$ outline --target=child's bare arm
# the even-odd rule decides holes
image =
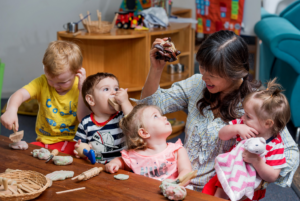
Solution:
[[[259,155],[248,152],[250,151],[245,150],[243,153],[243,160],[248,163],[251,163],[261,178],[265,181],[271,183],[276,181],[279,176],[281,169],[275,169],[271,166],[265,163],[265,162]]]
[[[190,162],[188,156],[186,149],[183,147],[179,149],[177,153],[178,159],[178,177],[181,177],[192,171],[192,167]],[[185,183],[184,186],[188,185],[190,181],[189,181]]]
[[[85,105],[81,92],[83,83],[86,78],[86,72],[84,68],[82,66],[77,72],[76,76],[77,76],[79,80],[78,83],[79,96],[78,99],[77,114],[77,118],[79,122],[87,115],[91,113],[91,112],[87,106]]]
[[[5,127],[10,130],[12,129],[12,125],[14,124],[15,125],[15,129],[17,132],[19,128],[17,112],[19,107],[23,102],[27,100],[31,97],[29,93],[26,89],[22,88],[18,90],[9,98],[7,105],[6,111],[1,117],[1,122],[3,125]]]
[[[110,173],[114,173],[118,171],[120,169],[128,170],[129,171],[130,169],[125,163],[123,159],[120,157],[116,157],[118,158],[115,158],[107,164],[105,166],[106,171]]]
[[[115,99],[118,104],[122,107],[122,110],[125,115],[129,114],[133,108],[133,107],[128,98],[128,96],[127,89],[120,88],[117,92],[115,96]]]
[[[248,139],[252,137],[255,137],[258,133],[256,130],[244,124],[235,124],[233,125],[227,125],[220,129],[219,134],[219,138],[224,141],[229,140],[236,136],[236,135],[240,135],[243,139]]]

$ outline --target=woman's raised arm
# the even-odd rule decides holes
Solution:
[[[150,51],[150,70],[141,94],[141,99],[143,99],[155,93],[159,86],[161,76],[166,62],[163,60],[159,60],[155,59],[155,55],[158,50],[155,48],[154,47],[155,44],[159,44],[168,38],[160,39],[159,38],[155,40],[152,45],[152,49]]]

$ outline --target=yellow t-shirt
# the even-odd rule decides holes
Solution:
[[[28,84],[23,87],[25,89],[30,93],[31,99],[37,99],[39,106],[39,110],[37,115],[36,126],[37,140],[45,144],[51,144],[63,141],[72,141],[75,135],[79,123],[77,119],[77,109],[79,92],[78,87],[78,78],[76,77],[72,87],[67,93],[63,95],[59,95],[54,88],[48,85],[47,80],[45,75],[41,75],[41,76],[35,79]]]

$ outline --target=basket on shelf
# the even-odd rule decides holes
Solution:
[[[88,32],[89,33],[106,33],[110,32],[110,30],[114,27],[117,17],[118,14],[116,14],[112,23],[106,21],[102,21],[101,18],[101,11],[100,13],[98,9],[97,11],[98,21],[91,21],[90,17],[90,13],[89,11],[87,12],[88,16],[88,19],[84,19],[82,14],[79,15],[83,25]]]
[[[22,184],[20,185],[25,185],[28,187],[30,187],[32,192],[27,192],[24,190],[18,189],[18,194],[9,194],[11,195],[5,194],[1,194],[0,196],[0,200],[7,201],[28,200],[29,200],[33,199],[37,197],[50,186],[51,182],[49,179],[48,179],[42,174],[38,172],[27,170],[16,170],[18,171],[13,171],[0,174],[0,177],[13,180],[17,182],[17,185]],[[21,190],[22,194],[19,194]]]

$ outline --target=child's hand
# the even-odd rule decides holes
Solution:
[[[255,154],[250,152],[246,150],[244,150],[242,154],[243,160],[246,162],[251,164],[259,162],[259,160],[262,158],[257,154]]]
[[[244,124],[236,124],[238,125],[234,125],[237,127],[238,133],[244,140],[247,139],[254,137],[257,137],[255,136],[259,134],[258,133],[255,129],[248,126]]]
[[[105,168],[106,172],[113,173],[117,172],[119,169],[119,165],[115,163],[111,162],[109,162],[109,163],[105,165]]]
[[[126,89],[120,88],[116,93],[115,97],[114,97],[117,103],[122,106],[123,104],[129,102],[127,90],[129,89]]]
[[[79,78],[78,84],[78,88],[80,92],[81,91],[83,83],[86,78],[86,72],[84,68],[82,66],[77,72],[76,76]]]
[[[10,130],[14,129],[12,128],[13,124],[15,125],[15,129],[17,132],[19,128],[17,112],[18,111],[8,110],[1,116],[1,122],[4,127]]]

